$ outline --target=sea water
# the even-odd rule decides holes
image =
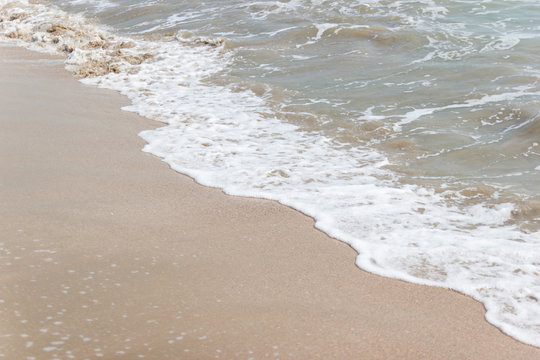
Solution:
[[[254,1],[222,0],[199,1],[71,0],[0,0],[0,33],[3,39],[37,50],[65,54],[67,68],[88,83],[121,91],[132,100],[128,110],[165,123],[161,128],[140,133],[148,144],[143,149],[160,157],[176,170],[191,176],[202,184],[223,188],[226,193],[274,199],[314,217],[317,228],[351,245],[358,252],[357,265],[371,272],[408,281],[454,289],[482,301],[486,308],[486,318],[506,333],[526,343],[540,347],[540,3],[536,0],[401,0],[266,0]]]

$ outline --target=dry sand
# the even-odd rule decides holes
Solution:
[[[0,359],[267,359],[540,359],[540,350],[517,342],[486,322],[482,305],[455,292],[409,284],[368,274],[354,266],[355,252],[346,245],[314,229],[312,219],[272,201],[226,196],[218,190],[200,186],[140,149],[144,144],[136,133],[160,125],[120,109],[128,100],[113,92],[82,85],[64,71],[60,60],[4,45],[0,51]]]

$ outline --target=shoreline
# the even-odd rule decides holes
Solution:
[[[508,337],[486,321],[481,303],[450,290],[415,285],[366,273],[354,265],[356,251],[315,229],[311,218],[273,201],[224,195],[219,189],[203,187],[142,150],[145,142],[136,135],[143,130],[158,127],[158,123],[121,110],[128,100],[115,92],[83,85],[66,72],[61,61],[41,61],[54,58],[3,44],[0,53],[0,107],[2,156],[1,231],[3,242],[0,313],[0,353],[7,358],[49,357],[150,359],[177,358],[280,358],[307,359],[322,358],[481,359],[540,358],[540,350]]]

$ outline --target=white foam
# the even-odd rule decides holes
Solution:
[[[515,87],[511,92],[506,92],[497,94],[485,95],[477,99],[469,99],[462,103],[452,104],[439,107],[416,109],[410,111],[402,115],[398,115],[396,116],[403,119],[394,124],[394,130],[399,131],[402,125],[408,124],[419,119],[424,116],[433,114],[445,110],[465,108],[472,108],[491,103],[514,100],[515,99],[527,96],[540,96],[540,91],[529,91],[535,89],[532,87],[524,86]],[[517,125],[520,126],[527,126],[526,122]],[[528,120],[533,121],[534,119]]]
[[[118,4],[108,0],[92,0],[92,6],[98,10],[99,11],[100,11],[112,8],[118,7]],[[88,6],[88,1],[84,0],[70,0],[64,1],[72,6],[83,5],[84,5]]]

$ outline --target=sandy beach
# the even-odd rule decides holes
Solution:
[[[217,189],[203,187],[171,169],[159,159],[141,151],[145,143],[136,133],[161,125],[120,109],[128,100],[114,92],[83,85],[64,70],[62,60],[2,44],[0,56],[0,359],[447,359],[540,359],[540,349],[515,341],[485,321],[483,305],[470,298],[448,290],[419,286],[368,274],[354,266],[356,253],[348,246],[314,229],[312,219],[277,202],[228,196]]]

